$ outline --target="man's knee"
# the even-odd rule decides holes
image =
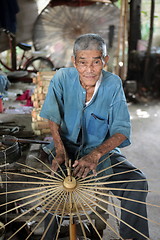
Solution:
[[[148,188],[148,183],[146,177],[143,172],[142,173],[139,169],[136,173],[135,182],[136,188],[137,186],[139,190],[146,190],[147,192]]]

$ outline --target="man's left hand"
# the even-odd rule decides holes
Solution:
[[[90,171],[92,171],[95,176],[96,174],[96,168],[98,164],[99,158],[100,158],[99,154],[91,153],[87,155],[78,160],[75,160],[74,165],[73,163],[74,170],[73,172],[74,176],[78,177],[82,177],[83,178],[87,176]]]

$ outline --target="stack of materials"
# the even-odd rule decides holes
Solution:
[[[37,85],[36,86],[34,92],[34,93],[31,98],[33,103],[32,120],[32,128],[35,134],[38,135],[43,135],[49,133],[50,133],[49,124],[48,125],[48,120],[41,118],[39,115],[41,109],[47,93],[50,81],[55,73],[55,71],[50,71],[52,72],[39,72],[35,78],[33,78],[33,83]]]

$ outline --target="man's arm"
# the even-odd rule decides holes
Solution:
[[[54,144],[55,148],[56,156],[52,161],[52,170],[55,171],[57,170],[58,166],[59,163],[59,166],[60,165],[65,161],[67,161],[67,156],[64,145],[60,136],[60,126],[56,123],[52,121],[48,120],[49,124],[49,125],[53,139]],[[58,164],[57,165],[57,161],[58,163]]]
[[[95,149],[87,155],[78,160],[77,159],[73,165],[74,169],[74,175],[80,177],[86,177],[90,170],[92,170],[95,175],[96,173],[96,169],[99,159],[105,154],[109,152],[120,145],[126,138],[126,136],[122,134],[118,133],[116,133]]]

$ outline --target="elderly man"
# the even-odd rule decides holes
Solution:
[[[51,81],[45,101],[40,114],[41,117],[48,119],[53,139],[53,143],[49,146],[57,158],[52,160],[52,168],[54,172],[58,169],[57,161],[61,166],[68,158],[73,160],[74,175],[83,178],[91,171],[95,174],[99,170],[99,162],[111,153],[114,153],[105,162],[102,167],[114,166],[107,171],[105,171],[106,181],[119,182],[106,185],[118,189],[111,192],[120,197],[122,207],[136,213],[135,215],[123,210],[121,212],[121,219],[124,221],[120,223],[120,234],[123,239],[128,240],[143,240],[148,238],[148,227],[147,220],[146,205],[126,200],[128,198],[140,201],[145,202],[147,193],[147,183],[146,181],[126,181],[133,180],[146,179],[141,171],[135,169],[133,165],[127,161],[118,149],[130,145],[130,118],[124,93],[121,80],[118,76],[104,70],[103,69],[109,58],[104,40],[98,34],[85,34],[76,39],[73,50],[72,62],[74,67],[59,69]],[[143,191],[126,191],[123,189],[138,189]],[[107,177],[112,171],[113,175],[107,179]],[[128,173],[117,174],[126,171]],[[127,170],[134,170],[129,172]]]

